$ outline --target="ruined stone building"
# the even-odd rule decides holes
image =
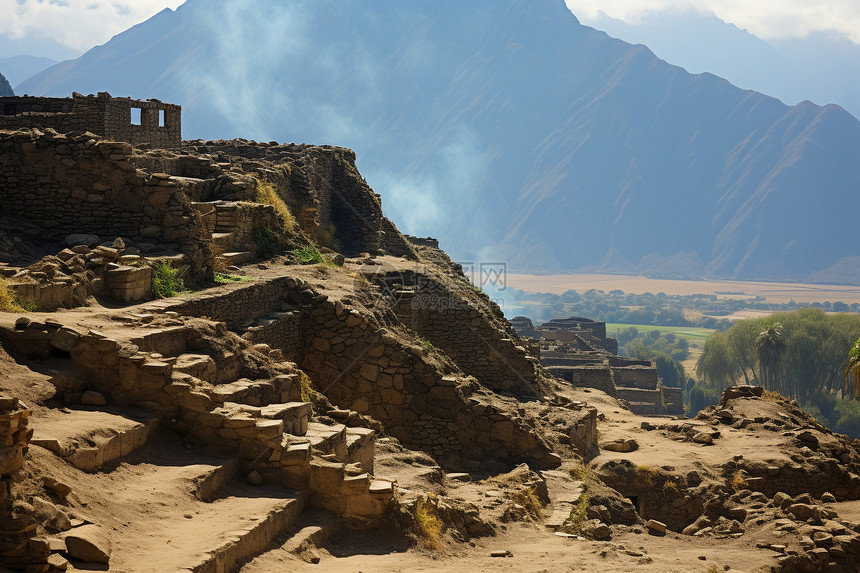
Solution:
[[[578,387],[594,388],[625,401],[635,413],[645,415],[684,414],[682,389],[664,386],[658,376],[655,363],[618,356],[618,341],[606,336],[606,323],[574,316],[566,319],[555,319],[536,327],[525,317],[516,317],[511,322],[520,335],[541,339],[540,362],[549,373]]]
[[[85,96],[75,93],[69,98],[28,97],[0,97],[0,129],[11,130],[22,128],[51,128],[61,133],[78,132],[90,132],[110,140],[121,141],[136,145],[146,144],[163,148],[178,148],[181,144],[181,106],[163,103],[158,100],[133,100],[129,98],[116,98],[105,92],[101,92],[96,96]]]

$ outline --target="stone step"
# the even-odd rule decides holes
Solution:
[[[297,556],[308,562],[318,554],[314,552],[341,529],[341,521],[333,513],[320,509],[312,508],[305,511],[299,518],[295,526],[284,539],[276,541],[277,546],[268,550],[242,567],[241,573],[267,573],[283,569],[285,560]]]
[[[574,504],[570,502],[557,502],[553,504],[553,509],[549,516],[545,518],[544,523],[545,527],[549,529],[556,530],[560,529],[564,523],[570,516],[574,506]]]
[[[232,402],[224,402],[222,409],[236,416],[245,416],[255,420],[258,426],[265,421],[277,421],[283,423],[283,433],[295,436],[304,436],[309,431],[310,419],[313,414],[312,404],[304,402],[292,402],[280,404],[272,404],[261,406],[254,406]]]
[[[236,236],[232,231],[220,232],[219,233],[216,226],[216,232],[212,234],[211,241],[211,248],[219,250],[219,254],[226,252],[233,246]]]
[[[346,434],[347,456],[346,463],[358,463],[364,471],[372,474],[374,469],[375,444],[376,434],[374,430],[366,428],[346,428]]]
[[[300,383],[296,374],[281,374],[270,380],[262,380],[252,381],[244,378],[228,384],[217,385],[210,391],[210,396],[214,402],[223,404],[228,402],[259,407],[281,403],[297,403],[301,395]]]
[[[345,462],[348,456],[347,433],[346,425],[338,424],[331,426],[314,422],[310,422],[308,426],[307,432],[304,436],[310,444],[313,451],[322,455],[333,455],[335,459],[341,462]]]
[[[216,380],[217,369],[214,360],[211,356],[202,354],[182,354],[177,357],[173,367],[173,372],[185,374],[206,382],[212,383]]]
[[[226,252],[220,255],[222,261],[228,266],[241,266],[252,262],[256,257],[255,253],[244,251],[238,252]]]
[[[122,528],[109,533],[113,548],[109,570],[154,573],[179,571],[209,573],[233,571],[240,564],[263,552],[273,541],[291,530],[307,504],[307,495],[274,485],[255,486],[231,480],[239,470],[239,464],[229,459],[159,443],[134,454],[132,463],[120,465],[112,474],[111,492],[104,498],[109,510],[113,503],[120,514],[147,515],[147,520],[129,520]],[[140,482],[142,470],[146,475],[144,488]],[[176,506],[182,506],[184,511],[177,511]]]
[[[223,488],[230,482],[238,478],[241,467],[241,463],[239,459],[234,459],[201,474],[193,480],[194,486],[192,491],[195,497],[205,502],[211,502],[217,498],[220,491]]]
[[[31,424],[35,431],[31,444],[43,447],[53,452],[78,469],[88,472],[93,472],[109,462],[128,455],[139,448],[145,445],[158,424],[158,418],[150,412],[140,409],[127,409],[113,413],[88,409],[79,409],[73,410],[65,408],[61,410],[51,410],[49,414],[35,417]]]
[[[232,505],[239,509],[245,508],[250,522],[244,521],[240,522],[237,529],[227,530],[215,535],[217,540],[193,561],[180,570],[196,573],[224,573],[234,570],[236,566],[264,552],[274,540],[292,528],[307,505],[307,495],[298,493],[292,498],[279,498],[285,491],[275,486],[268,488],[257,488],[244,493],[250,497],[238,497],[236,492],[230,497],[212,503],[221,506]],[[229,524],[213,520],[212,526],[224,528]],[[267,491],[272,497],[264,496]]]

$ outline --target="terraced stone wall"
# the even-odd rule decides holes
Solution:
[[[13,132],[0,131],[0,208],[7,214],[24,218],[44,228],[44,239],[59,241],[72,234],[88,233],[108,237],[124,237],[139,243],[173,244],[190,257],[193,273],[198,273],[211,264],[211,255],[202,223],[183,191],[181,182],[165,174],[151,174],[135,169],[132,163],[133,147],[127,143],[101,140],[88,135],[66,136],[51,130],[21,130]]]

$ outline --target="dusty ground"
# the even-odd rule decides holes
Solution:
[[[765,297],[769,302],[784,303],[793,299],[797,302],[808,302],[839,301],[849,304],[860,302],[860,287],[856,286],[805,284],[801,283],[777,283],[748,281],[696,281],[653,279],[640,276],[607,275],[601,274],[541,275],[507,274],[507,286],[530,292],[543,292],[561,294],[570,289],[582,292],[590,289],[609,290],[620,289],[627,293],[641,294],[647,292],[655,293],[662,292],[671,295],[715,294],[725,298],[730,298],[758,296]]]
[[[352,573],[413,572],[429,571],[451,573],[503,571],[528,573],[595,572],[614,572],[618,571],[666,573],[706,572],[713,566],[719,570],[752,571],[774,563],[773,552],[762,552],[737,541],[692,539],[679,536],[656,537],[645,533],[624,533],[607,542],[582,541],[560,538],[539,527],[516,525],[497,537],[478,540],[473,544],[447,548],[437,554],[414,548],[406,550],[396,543],[389,545],[372,533],[344,533],[335,538],[321,551],[321,562],[315,566],[289,556],[256,565],[262,568],[244,568],[242,573],[265,573],[277,571]],[[489,554],[497,550],[511,551],[512,557],[494,558]]]

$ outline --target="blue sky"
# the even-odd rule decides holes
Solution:
[[[15,55],[19,52],[62,59],[74,57],[94,46],[106,42],[114,35],[166,8],[177,8],[184,0],[0,0],[0,58]],[[816,31],[836,31],[860,44],[860,2],[854,0],[564,0],[586,25],[601,11],[612,17],[631,22],[650,13],[666,10],[694,9],[712,12],[722,19],[765,39],[801,37]]]

